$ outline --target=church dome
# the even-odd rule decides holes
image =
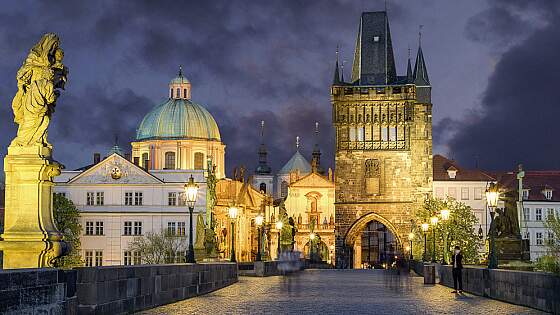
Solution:
[[[296,171],[296,170],[300,172],[300,174],[307,174],[311,172],[311,166],[309,163],[302,154],[298,151],[296,151],[296,152],[291,158],[281,169],[278,173],[281,174],[288,174],[291,172]]]
[[[159,139],[204,139],[221,141],[219,129],[217,124],[212,115],[202,106],[193,102],[189,99],[183,98],[170,98],[169,100],[151,110],[143,119],[137,130],[136,140],[140,141],[144,140]]]

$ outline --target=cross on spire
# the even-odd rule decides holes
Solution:
[[[299,136],[296,136],[296,149],[299,150],[300,138]]]
[[[179,66],[179,71],[178,76],[182,77],[183,76],[182,71],[182,65]]]

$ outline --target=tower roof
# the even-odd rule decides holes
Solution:
[[[397,78],[391,38],[387,14],[384,10],[380,12],[366,12],[362,13],[357,37],[352,70],[352,76],[351,81],[360,85],[387,85],[393,83]]]
[[[338,48],[337,46],[336,55],[336,59],[334,75],[333,81],[333,85],[336,85],[341,83],[339,71],[339,53]]]
[[[293,171],[298,170],[301,174],[305,174],[310,173],[311,169],[311,165],[310,164],[305,158],[298,150],[295,153],[290,159],[281,169],[278,174],[288,174]]]
[[[426,66],[423,54],[421,45],[419,45],[418,51],[417,53],[416,62],[413,75],[414,83],[418,86],[430,86],[430,83]]]
[[[268,165],[267,160],[267,150],[264,141],[264,121],[265,120],[261,121],[261,143],[259,147],[258,153],[259,157],[259,162],[257,167],[255,171],[256,174],[261,175],[269,175],[273,172],[272,171],[271,167]]]

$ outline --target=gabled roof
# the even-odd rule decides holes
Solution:
[[[311,173],[305,176],[290,184],[289,187],[307,187],[334,188],[335,184],[327,179],[327,178],[318,174],[314,172]]]
[[[295,153],[290,159],[281,169],[278,173],[279,174],[288,174],[293,171],[299,170],[300,174],[303,174],[301,175],[307,174],[311,172],[311,166],[310,164],[305,158],[298,150]]]
[[[495,181],[495,178],[480,170],[476,169],[470,169],[464,168],[459,165],[453,160],[448,159],[441,155],[434,155],[433,160],[433,181],[482,181],[486,182],[491,181]],[[450,178],[449,175],[448,170],[456,171],[456,175],[455,178]]]
[[[156,184],[163,183],[162,181],[148,172],[116,153],[114,153],[100,162],[84,171],[78,175],[70,179],[67,183],[99,184],[132,184],[136,183],[141,184]],[[117,178],[112,177],[112,173],[115,166],[120,172],[121,176]]]
[[[525,175],[523,178],[523,189],[529,189],[529,197],[524,200],[535,201],[560,201],[560,171],[553,170],[549,171],[525,171]],[[508,188],[508,189],[517,191],[518,187],[517,172],[507,172],[499,174],[499,180],[498,182],[499,186]],[[543,191],[548,189],[553,191],[552,198],[551,200],[546,199]]]

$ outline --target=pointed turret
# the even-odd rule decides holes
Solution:
[[[338,47],[337,45],[336,56],[335,70],[334,72],[333,85],[337,85],[341,83],[340,79],[339,70],[339,52]]]
[[[413,75],[414,83],[418,86],[430,86],[430,83],[426,66],[425,61],[423,55],[421,44],[421,33],[419,33],[419,46],[416,59],[416,62]]]
[[[411,64],[410,53],[410,47],[408,50],[408,58],[407,71],[406,75],[407,81],[407,83],[413,83],[414,78]]]
[[[265,120],[261,121],[261,142],[258,153],[259,157],[259,162],[255,172],[258,175],[267,175],[271,174],[271,167],[268,165],[267,160],[267,150],[264,141],[264,121]]]
[[[312,152],[312,161],[311,163],[312,167],[312,171],[318,173],[322,175],[324,175],[325,171],[323,167],[321,166],[320,161],[321,152],[319,146],[318,141],[319,143],[319,124],[317,121],[315,124],[315,143],[314,148]]]
[[[356,83],[359,85],[387,85],[393,83],[397,77],[391,38],[388,19],[386,12],[364,12],[361,17],[355,49],[351,83]]]

